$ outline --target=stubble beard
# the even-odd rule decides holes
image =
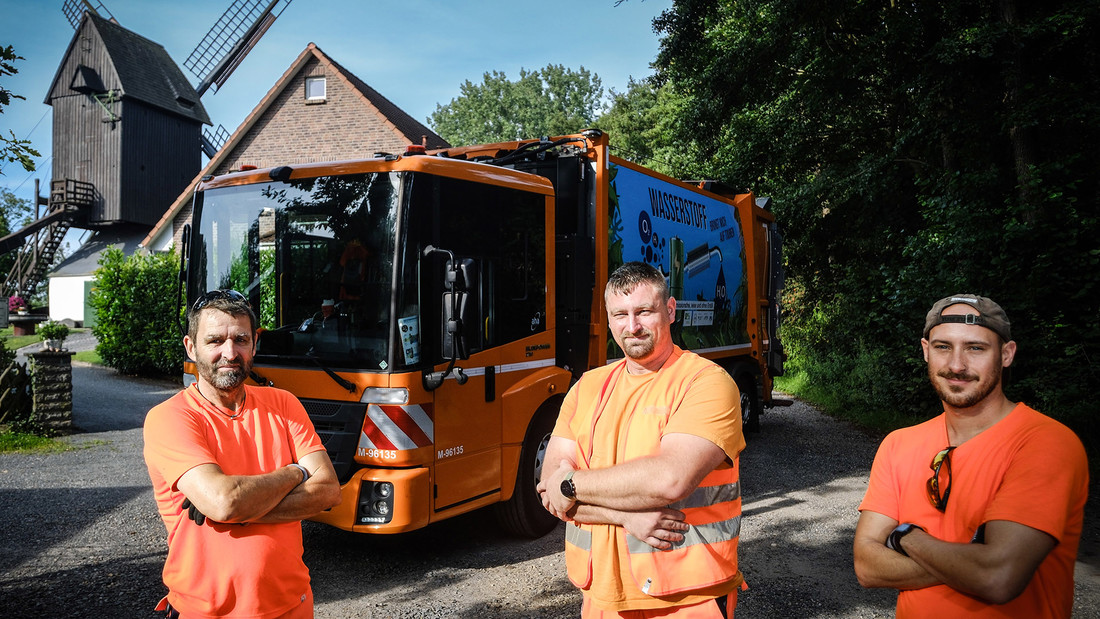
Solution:
[[[967,392],[968,387],[958,388],[942,385],[936,377],[947,379],[975,379],[973,374],[958,374],[945,370],[935,373],[928,371],[933,386],[941,400],[954,408],[965,409],[977,405],[989,396],[1001,382],[1003,368],[996,366],[987,384],[978,381],[973,385],[975,390]]]

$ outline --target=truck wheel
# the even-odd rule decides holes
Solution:
[[[755,382],[751,376],[742,374],[735,381],[740,392],[740,404],[742,420],[742,429],[744,433],[754,432],[759,432],[759,417],[762,404],[761,400],[756,396]]]
[[[513,496],[507,501],[496,505],[496,515],[503,528],[513,535],[531,538],[541,537],[555,528],[560,521],[544,509],[536,489],[541,474],[546,448],[556,421],[562,398],[554,398],[543,404],[532,420],[523,442]]]

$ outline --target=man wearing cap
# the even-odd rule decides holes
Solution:
[[[320,330],[323,331],[327,329],[333,332],[338,328],[339,315],[336,312],[334,300],[330,298],[326,298],[322,302],[320,311],[304,321],[300,326],[298,330],[303,332]]]
[[[1002,371],[1011,365],[1017,350],[1005,311],[990,298],[961,293],[939,300],[927,315],[922,346],[930,380],[942,402],[945,412],[929,421],[891,433],[880,446],[873,464],[854,539],[855,572],[863,587],[898,588],[897,617],[1070,617],[1073,603],[1073,571],[1082,528],[1088,481],[1087,461],[1081,442],[1069,428],[1021,403],[1010,402],[1003,392]]]
[[[321,306],[321,310],[319,318],[315,318],[315,323],[319,328],[324,329],[327,327],[335,326],[338,318],[335,312],[335,305],[333,299],[324,299]]]

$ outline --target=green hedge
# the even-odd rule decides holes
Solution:
[[[152,376],[182,375],[184,355],[180,325],[183,310],[177,303],[178,259],[175,253],[136,254],[128,258],[118,249],[111,248],[101,257],[89,301],[96,314],[96,325],[92,330],[98,341],[96,351],[104,364],[126,374]]]

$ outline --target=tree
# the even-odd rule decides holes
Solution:
[[[677,120],[684,149],[693,153],[694,174],[720,179],[774,196],[776,213],[785,234],[788,271],[787,340],[792,365],[839,410],[850,408],[924,414],[939,406],[925,382],[915,344],[925,310],[939,297],[961,291],[985,294],[1006,304],[1021,349],[1010,393],[1081,427],[1092,424],[1087,395],[1100,387],[1095,361],[1100,355],[1100,286],[1095,275],[1100,264],[1100,183],[1095,173],[1100,125],[1100,4],[1086,1],[959,3],[945,0],[917,3],[780,3],[757,0],[723,3],[683,0],[662,14],[654,24],[665,37],[656,63],[658,84],[670,86],[685,98]]]
[[[593,125],[604,93],[600,78],[581,67],[577,72],[559,65],[551,65],[536,71],[520,70],[520,78],[513,82],[501,71],[485,72],[482,84],[474,84],[467,80],[460,87],[461,95],[445,105],[438,105],[428,121],[432,128],[449,142],[456,145],[486,143],[574,133]]]
[[[0,162],[19,162],[26,171],[35,171],[35,164],[32,157],[39,157],[41,153],[31,148],[29,140],[21,140],[16,137],[13,131],[9,130],[10,138],[0,135]],[[6,47],[0,47],[0,76],[12,75],[19,72],[14,66],[14,61],[24,59],[14,53],[13,47],[10,45]],[[12,98],[24,99],[24,96],[17,95],[0,86],[0,113],[4,113],[2,109],[11,103]],[[0,167],[0,174],[2,174],[2,167]]]
[[[0,190],[0,239],[30,223],[33,214],[29,201],[18,197],[8,189],[4,188]],[[13,253],[0,255],[0,273],[6,274],[10,271],[14,260]]]
[[[672,86],[668,84],[657,86],[652,79],[638,80],[631,78],[626,91],[621,93],[611,89],[609,102],[594,126],[609,134],[612,147],[617,155],[671,176],[680,176],[691,168],[692,153],[681,144],[679,137],[682,131],[679,124],[684,97],[674,91]]]

